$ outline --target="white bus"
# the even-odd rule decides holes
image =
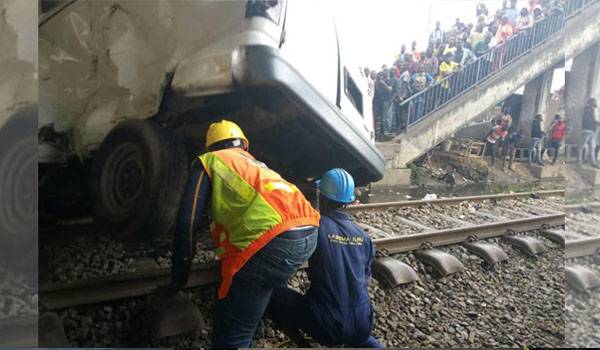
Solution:
[[[153,239],[173,228],[187,164],[202,148],[205,130],[211,122],[224,118],[236,121],[248,136],[252,153],[289,179],[301,185],[332,167],[345,167],[361,186],[383,178],[384,158],[375,147],[372,115],[365,82],[355,68],[345,66],[334,21],[320,2],[311,0],[162,1],[76,1],[41,1],[39,29],[40,129],[44,169],[75,159],[92,164],[89,177],[94,215],[96,221],[118,229],[124,239]]]
[[[37,37],[36,18],[36,1],[0,0],[0,255],[8,261],[7,256],[21,253],[21,249],[13,250],[14,244],[30,245],[36,240],[37,220],[37,114],[38,86],[36,66]]]

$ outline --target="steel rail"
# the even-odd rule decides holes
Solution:
[[[482,239],[491,238],[513,233],[525,232],[550,228],[564,225],[565,216],[562,214],[555,214],[523,218],[514,220],[446,229],[388,238],[384,238],[373,240],[377,249],[391,254],[396,253],[406,252],[422,248],[425,244],[435,247],[461,243],[469,241],[473,239]]]
[[[171,268],[158,268],[134,273],[129,273],[99,278],[91,280],[82,280],[64,283],[56,283],[45,286],[40,286],[40,302],[47,310],[55,310],[74,306],[91,304],[152,294],[158,286],[169,285],[171,278]],[[213,263],[194,265],[190,274],[186,288],[197,287],[216,283],[219,279],[219,266],[217,262]]]
[[[578,212],[585,208],[597,209],[600,208],[600,202],[589,202],[587,203],[572,204],[566,205],[564,207],[565,212],[570,213]]]
[[[363,204],[348,206],[345,210],[351,212],[369,210],[380,210],[395,207],[416,207],[429,204],[434,205],[450,205],[468,201],[475,202],[496,199],[494,200],[516,199],[530,197],[533,193],[541,197],[564,196],[566,191],[562,190],[548,190],[535,193],[529,192],[523,192],[503,194],[482,195],[474,196],[455,197],[427,200],[423,200],[401,201]]]
[[[40,303],[48,310],[53,310],[82,305],[104,302],[114,300],[148,295],[154,292],[158,286],[167,285],[170,281],[170,268],[161,268],[89,280],[83,280],[65,283],[53,284],[40,287]],[[564,224],[564,214],[537,216],[495,223],[446,229],[390,238],[379,238],[373,240],[377,250],[392,253],[406,252],[422,248],[425,243],[434,246],[440,246],[461,243],[476,238],[481,239],[495,237],[514,232],[523,232],[544,229]],[[213,284],[219,282],[219,274],[218,261],[209,264],[195,265],[192,270],[186,288],[199,287]]]
[[[591,238],[586,238],[571,240],[567,240],[565,246],[565,258],[572,258],[592,255],[596,253],[600,252],[600,237],[593,237]]]

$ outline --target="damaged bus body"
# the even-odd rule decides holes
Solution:
[[[169,232],[173,227],[189,160],[203,148],[205,131],[210,123],[225,118],[237,122],[248,136],[252,153],[293,182],[305,184],[332,167],[345,167],[361,186],[383,178],[384,158],[375,147],[371,106],[366,91],[366,81],[358,71],[345,66],[334,22],[316,1],[299,0],[237,1],[75,1],[41,1],[39,31],[40,108],[40,164],[44,171],[73,160],[91,165],[87,174],[95,221],[117,229],[123,239],[148,240]]]
[[[36,66],[36,49],[35,2],[14,0],[0,0],[0,84],[0,256],[5,257],[21,250],[10,249],[15,244],[26,246],[36,242],[37,224],[37,134],[38,86]],[[24,258],[19,255],[19,261]]]

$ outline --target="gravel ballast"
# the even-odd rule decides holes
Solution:
[[[600,347],[600,289],[591,290],[586,292],[579,292],[569,289],[565,297],[566,343],[567,347],[588,347],[595,348]],[[566,262],[567,265],[582,265],[591,269],[600,275],[600,255],[569,259]]]
[[[581,292],[569,289],[565,297],[566,345],[570,347],[590,347],[595,348],[600,347],[600,289],[590,290],[585,292]],[[586,213],[578,212],[568,214],[566,225],[567,233],[567,240],[594,237],[600,236],[600,229],[594,229],[600,222],[600,215],[596,213]],[[596,255],[567,259],[565,263],[568,266],[577,265],[581,265],[590,269],[600,276],[600,253]],[[578,226],[577,223],[586,223],[585,227]]]
[[[25,316],[31,316],[37,314],[38,308],[38,296],[36,288],[25,282],[25,276],[20,273],[16,273],[0,266],[0,320],[10,318]]]
[[[443,278],[434,277],[430,268],[417,261],[412,253],[396,256],[416,270],[422,280],[393,289],[382,289],[374,279],[370,286],[375,322],[374,334],[386,347],[514,347],[526,345],[530,347],[559,347],[563,345],[565,334],[564,307],[565,293],[562,249],[549,241],[543,240],[550,250],[536,258],[527,257],[497,239],[485,240],[500,244],[511,258],[492,269],[460,246],[440,248],[455,255],[465,266],[465,270]],[[192,348],[210,346],[216,286],[183,291],[197,304],[203,315],[206,327],[194,333],[153,341],[143,338],[137,320],[145,298],[137,298],[59,310],[70,346],[85,347],[129,347],[136,346]],[[48,282],[65,282],[134,272],[150,262],[160,267],[170,267],[169,252],[149,258],[128,250],[124,245],[102,235],[83,235],[65,242],[54,242],[43,247],[50,258],[48,266]],[[512,219],[526,216],[531,208],[521,208],[506,201],[485,201],[478,203],[463,203],[446,206],[425,205],[417,208],[394,208],[383,211],[364,211],[351,214],[356,220],[392,234],[403,235],[424,232],[422,228],[398,220],[399,216],[432,228],[441,229],[460,226],[456,220],[452,221],[437,212],[469,224],[492,223],[490,216],[474,214],[481,211]],[[269,320],[263,320],[257,330],[254,347],[294,347],[286,336],[274,328]],[[198,234],[199,241],[194,263],[208,262],[215,259],[212,243],[207,233]],[[295,289],[306,291],[308,284],[305,273],[299,273],[289,282]],[[543,200],[528,198],[525,203],[544,208]],[[514,210],[502,210],[500,205]]]
[[[483,264],[480,259],[469,254],[461,247],[455,246],[444,249],[459,258],[465,265],[465,270],[444,278],[433,278],[428,267],[415,260],[411,253],[397,257],[416,268],[420,276],[420,281],[393,289],[382,289],[376,281],[372,281],[370,288],[374,310],[375,328],[374,333],[385,346],[485,347],[514,346],[557,347],[562,345],[564,339],[563,328],[564,276],[562,272],[563,253],[556,245],[536,259],[525,256],[500,242],[511,259],[496,267],[494,272]],[[71,346],[175,346],[181,348],[210,346],[215,287],[184,291],[201,308],[207,327],[195,333],[150,342],[136,338],[134,315],[144,299],[135,299],[104,304],[79,307],[61,311],[61,316],[65,322],[65,329]],[[263,320],[257,331],[254,345],[262,347],[294,346],[283,334],[273,328],[270,320]],[[308,283],[303,272],[291,280],[292,287],[305,291]]]
[[[135,272],[145,268],[171,267],[170,252],[168,248],[169,242],[163,242],[163,248],[153,252],[150,246],[142,248],[127,246],[111,237],[101,230],[91,227],[82,227],[78,233],[59,235],[60,239],[53,235],[45,235],[40,246],[40,255],[45,257],[40,265],[40,283],[44,285],[51,283],[63,283]],[[482,202],[465,202],[454,205],[441,206],[425,205],[414,208],[410,207],[392,208],[382,211],[363,211],[351,213],[356,222],[365,223],[392,235],[407,235],[435,229],[444,229],[462,226],[461,221],[465,224],[481,224],[493,222],[494,218],[474,214],[479,211],[487,212],[504,219],[518,218],[527,216],[522,212],[507,212],[503,207],[514,207],[516,200],[507,200],[491,201],[487,200]],[[212,242],[208,233],[204,231],[197,234],[198,243],[193,263],[206,263],[216,259]],[[560,199],[551,197],[542,199],[525,198],[518,200],[529,204],[544,207],[544,202],[553,203]],[[407,219],[420,225],[415,226],[400,219]],[[458,220],[448,220],[447,216]]]

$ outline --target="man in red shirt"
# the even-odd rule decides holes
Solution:
[[[491,165],[494,166],[495,162],[496,151],[497,141],[500,140],[504,140],[508,133],[505,125],[501,124],[494,126],[486,136],[485,141],[486,139],[486,150],[491,157]]]
[[[552,123],[550,127],[550,142],[549,149],[553,149],[553,156],[552,165],[556,162],[561,144],[564,138],[566,130],[566,123],[559,114],[556,114]]]

